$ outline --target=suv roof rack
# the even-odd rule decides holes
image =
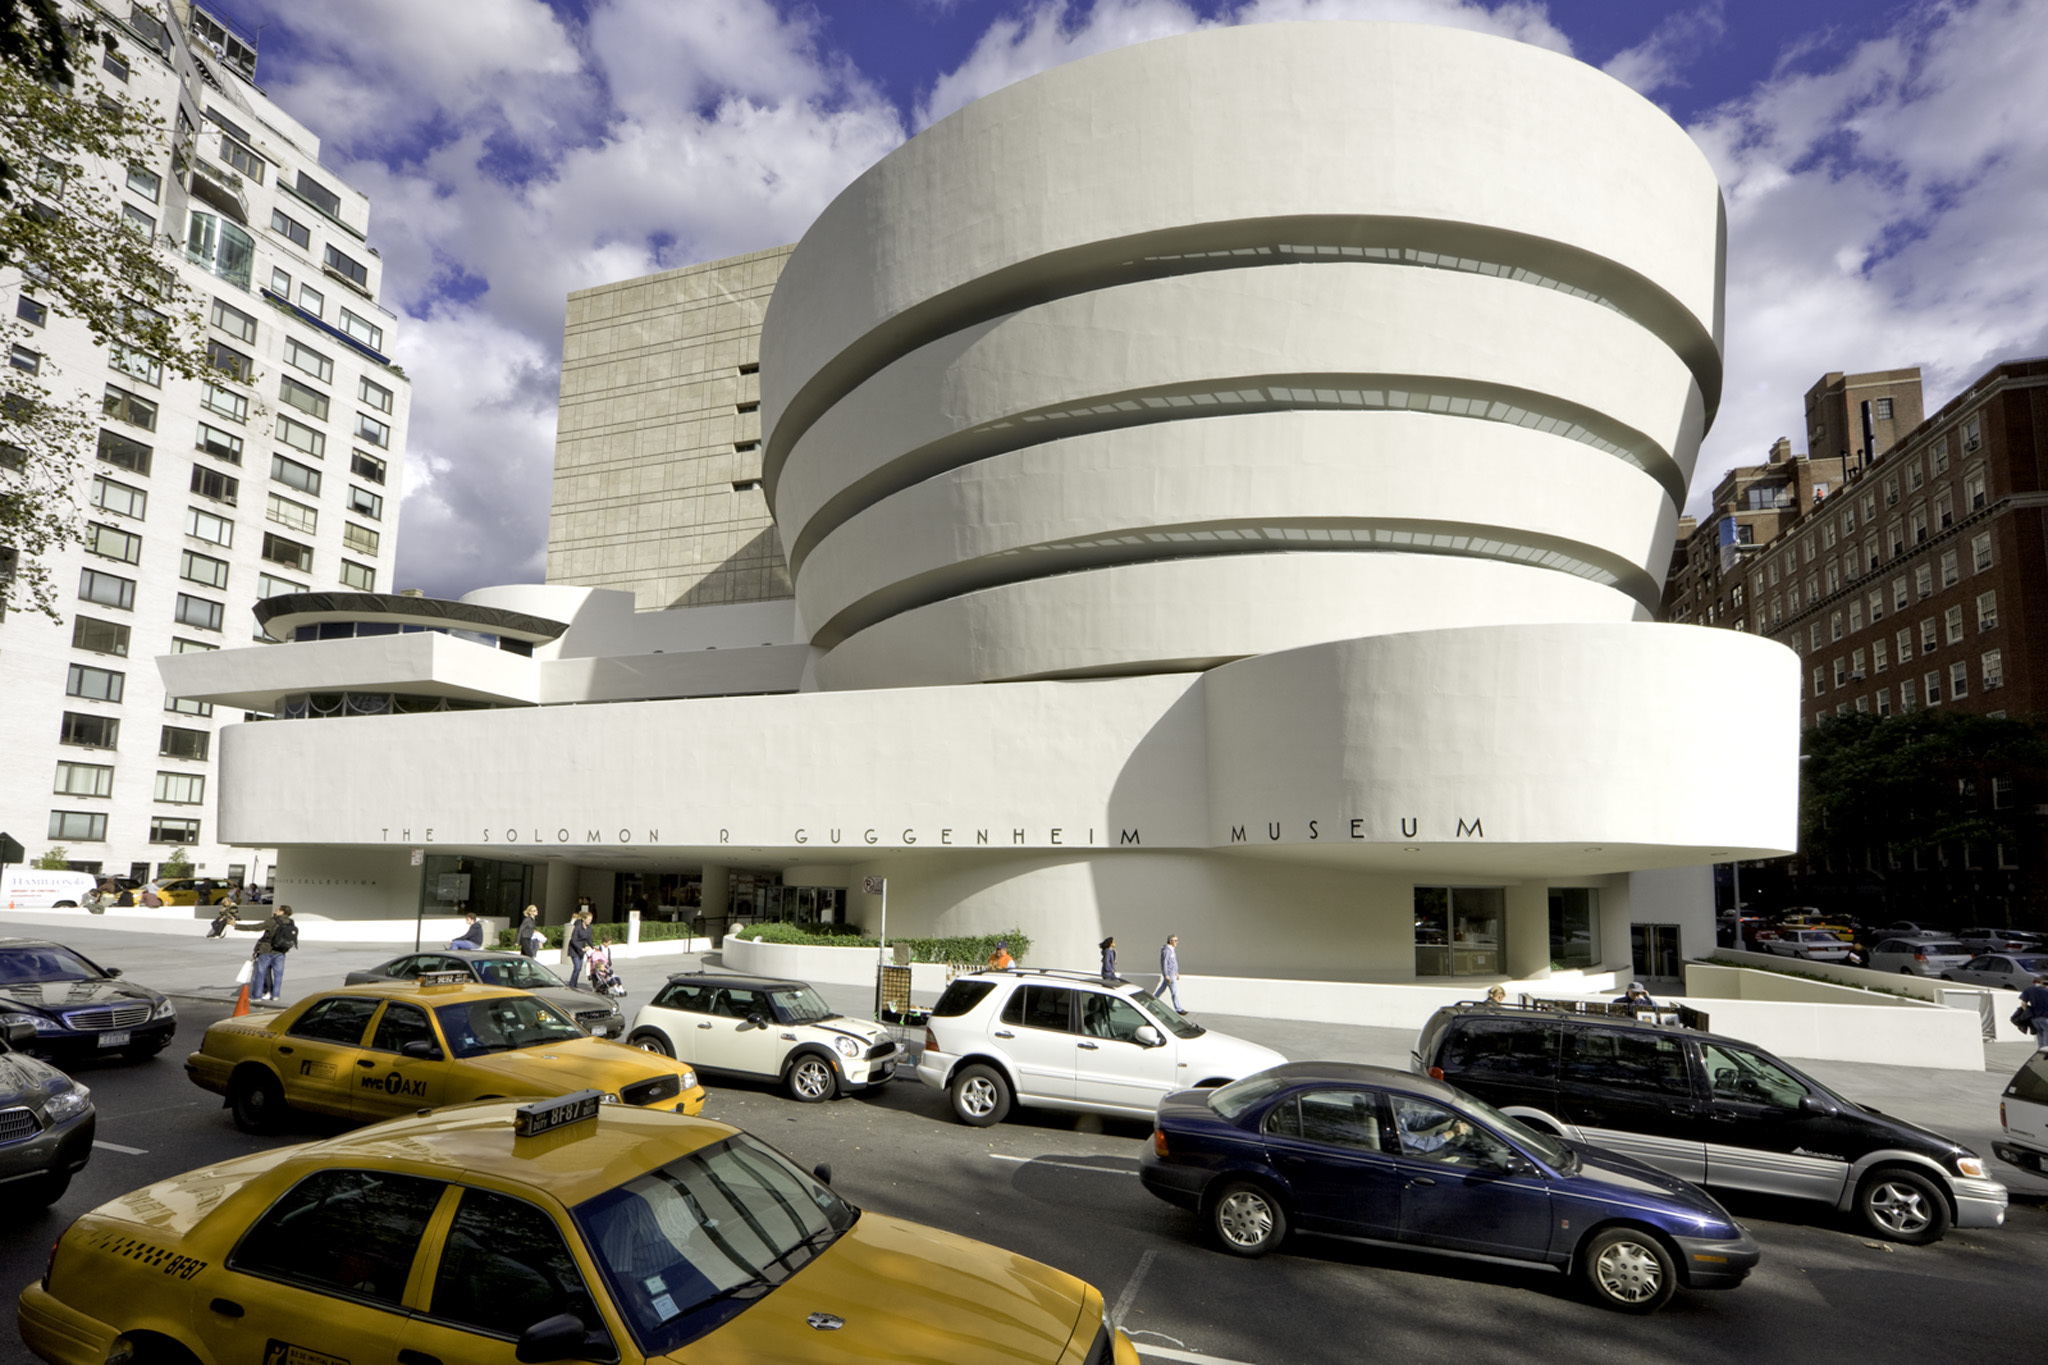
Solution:
[[[980,968],[979,975],[1034,976],[1093,982],[1098,984],[1133,985],[1138,984],[1121,977],[1106,977],[1099,973],[1070,969],[1013,966],[1006,968]]]
[[[1647,1010],[1623,1003],[1578,997],[1537,997],[1523,992],[1515,1003],[1499,1003],[1483,1000],[1459,1001],[1455,1007],[1463,1009],[1507,1010],[1599,1016],[1650,1027],[1677,1026],[1700,1032],[1711,1032],[1709,1013],[1681,1004],[1661,1004]]]

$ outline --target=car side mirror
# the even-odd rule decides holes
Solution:
[[[1518,1176],[1533,1176],[1540,1173],[1539,1169],[1532,1161],[1518,1153],[1508,1155],[1497,1167],[1507,1175]]]
[[[4,1042],[8,1051],[23,1051],[35,1041],[37,1030],[33,1023],[17,1021],[7,1024],[4,1031]]]
[[[769,1025],[766,1017],[759,1012],[748,1014],[744,1024],[749,1027],[765,1029]]]
[[[443,1055],[441,1049],[431,1041],[417,1039],[403,1043],[399,1051],[406,1057],[423,1060],[441,1060]]]
[[[579,1318],[572,1314],[565,1313],[536,1322],[522,1333],[515,1347],[515,1358],[524,1365],[549,1365],[553,1362],[571,1359],[613,1360],[617,1358],[606,1335],[602,1331],[590,1332]]]
[[[1830,1115],[1835,1112],[1834,1107],[1819,1097],[1810,1094],[1802,1097],[1799,1105],[1800,1113],[1808,1115]]]
[[[110,978],[119,978],[122,974],[122,969],[117,967],[106,967],[102,969],[104,975]]]
[[[1163,1046],[1165,1040],[1156,1027],[1148,1024],[1139,1026],[1134,1035],[1135,1041],[1142,1046],[1149,1048]]]
[[[831,1186],[833,1174],[831,1165],[827,1163],[820,1163],[813,1168],[813,1174],[820,1183],[827,1186]]]

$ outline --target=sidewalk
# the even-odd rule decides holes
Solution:
[[[1990,1158],[2004,1086],[2032,1050],[2026,1043],[1989,1043],[1983,1073],[1788,1058],[1816,1079],[1854,1101],[1951,1137],[1984,1156],[1991,1174],[2008,1186],[2016,1197],[2048,1201],[2048,1181]],[[207,923],[55,912],[0,911],[0,936],[47,937],[66,943],[101,964],[174,997],[220,1004],[236,998],[235,974],[252,949],[254,935],[206,939]],[[1271,1047],[1290,1058],[1342,1060],[1407,1070],[1416,1036],[1407,1030],[1208,1014],[1197,1010],[1194,1017],[1203,1025]],[[285,959],[284,1004],[342,984],[347,972],[368,968],[415,947],[410,938],[388,943],[304,944]],[[673,973],[719,967],[719,954],[707,952],[617,963],[629,991],[619,1002],[629,1022]],[[864,987],[827,984],[818,992],[835,1010],[866,1018],[873,1010],[872,992]]]

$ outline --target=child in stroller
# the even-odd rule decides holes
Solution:
[[[626,992],[626,987],[611,965],[609,950],[601,945],[594,945],[586,954],[584,964],[587,970],[591,987],[596,993],[613,997],[623,996]]]

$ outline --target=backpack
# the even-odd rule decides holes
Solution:
[[[287,918],[274,928],[271,934],[271,948],[273,952],[281,953],[289,951],[298,945],[299,935],[295,922]]]

